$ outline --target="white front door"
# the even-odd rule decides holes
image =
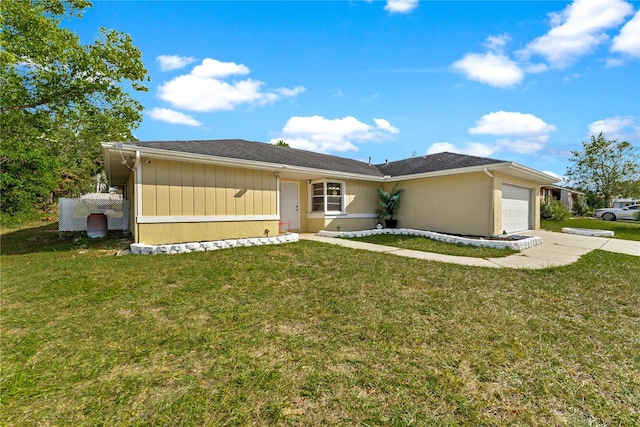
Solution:
[[[280,216],[282,224],[281,229],[286,231],[299,229],[299,212],[298,183],[294,182],[281,182],[281,189],[280,193],[281,201],[281,211]]]

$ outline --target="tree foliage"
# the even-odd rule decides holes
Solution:
[[[2,201],[0,213],[13,214],[45,203],[53,195],[66,196],[88,186],[102,166],[100,141],[133,139],[132,130],[140,124],[143,106],[131,97],[130,91],[147,91],[145,84],[149,79],[138,48],[134,46],[129,35],[113,30],[100,28],[96,39],[90,44],[82,44],[78,35],[62,26],[64,20],[81,18],[84,10],[92,4],[85,0],[10,0],[0,2],[2,30],[0,37],[0,133],[3,148],[0,156]]]
[[[568,159],[573,165],[568,168],[566,174],[574,185],[586,191],[592,191],[603,198],[605,206],[610,206],[613,197],[625,197],[634,196],[632,193],[637,186],[640,179],[640,168],[639,157],[634,147],[626,141],[619,142],[615,140],[611,141],[605,139],[604,134],[600,133],[597,137],[591,135],[591,141],[582,143],[583,147],[582,151],[572,151],[572,156]]]

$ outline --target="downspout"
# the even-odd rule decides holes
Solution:
[[[491,212],[489,220],[489,228],[490,234],[495,234],[496,229],[495,218],[495,197],[494,190],[495,192],[494,185],[494,175],[489,172],[488,168],[484,167],[483,171],[490,179],[490,208],[491,206],[490,212]]]
[[[136,150],[135,164],[134,162],[135,178],[135,184],[136,208],[135,225],[134,223],[135,231],[135,236],[134,240],[139,244],[139,233],[138,218],[142,216],[142,172],[140,156],[140,152]]]
[[[280,216],[280,194],[281,196],[280,187],[280,172],[276,172],[275,174],[276,178],[276,214],[279,218]]]

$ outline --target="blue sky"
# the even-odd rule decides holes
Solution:
[[[581,142],[602,131],[607,139],[625,140],[640,146],[640,3],[620,0],[532,1],[386,1],[223,1],[154,1],[138,2],[96,1],[81,19],[65,23],[88,43],[94,39],[100,26],[129,33],[140,50],[151,77],[149,93],[135,95],[145,106],[144,121],[134,133],[139,140],[243,139],[267,142],[283,139],[294,147],[379,163],[443,151],[449,151],[513,161],[560,176],[565,173],[571,150],[581,149]]]

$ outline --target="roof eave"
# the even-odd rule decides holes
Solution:
[[[559,181],[559,179],[553,176],[513,162],[500,162],[475,166],[459,168],[455,168],[437,171],[414,174],[394,176],[386,176],[384,181],[393,182],[434,177],[481,172],[490,171],[511,171],[518,175],[523,175],[541,184],[551,184]]]
[[[298,166],[293,165],[264,162],[226,157],[214,156],[203,154],[168,150],[131,145],[124,143],[102,143],[103,151],[103,157],[108,158],[104,154],[109,151],[116,149],[124,153],[135,153],[136,151],[143,155],[158,159],[167,160],[178,160],[188,162],[194,162],[222,166],[231,166],[276,172],[286,172],[300,174],[307,174],[311,177],[322,176],[334,178],[366,180],[380,182],[384,180],[382,176],[371,175]]]

